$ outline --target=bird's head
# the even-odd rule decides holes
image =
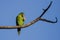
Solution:
[[[24,18],[25,21],[26,19],[23,12],[20,12],[18,15]]]
[[[17,15],[25,15],[23,14],[25,13],[21,12]]]

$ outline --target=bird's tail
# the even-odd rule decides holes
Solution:
[[[21,29],[22,28],[18,28],[17,31],[18,31],[18,35],[20,35]]]

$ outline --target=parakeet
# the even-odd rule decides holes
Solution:
[[[25,19],[24,14],[25,13],[21,12],[17,15],[16,20],[16,26],[23,26],[24,24]],[[21,28],[18,28],[17,31],[18,31],[18,35],[20,35]]]

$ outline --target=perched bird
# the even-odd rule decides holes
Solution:
[[[23,26],[24,24],[25,19],[24,14],[25,13],[21,12],[17,15],[16,20],[16,26]],[[21,28],[18,28],[17,31],[18,31],[18,35],[20,35]]]

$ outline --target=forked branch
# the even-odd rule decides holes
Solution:
[[[43,9],[43,13],[38,17],[34,20],[30,22],[29,23],[22,26],[0,26],[0,29],[15,29],[20,28],[24,28],[28,27],[37,22],[41,20],[42,21],[48,22],[51,23],[57,23],[58,20],[56,16],[56,21],[52,21],[45,19],[42,18],[42,17],[47,11],[51,6],[52,4],[52,0],[46,9]]]

